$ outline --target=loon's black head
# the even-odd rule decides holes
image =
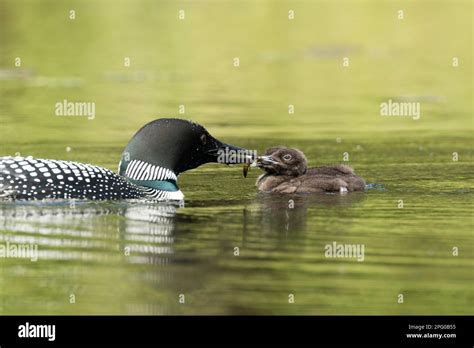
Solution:
[[[206,163],[218,162],[228,164],[249,162],[252,158],[244,156],[231,157],[222,155],[222,151],[232,151],[250,154],[250,151],[223,143],[210,135],[208,131],[200,125],[190,121],[171,118],[164,118],[155,120],[147,124],[138,131],[129,142],[123,153],[118,174],[125,175],[127,171],[127,167],[131,161],[143,162],[152,166],[168,169],[177,175],[187,170],[195,168]],[[143,175],[142,179],[147,176]]]

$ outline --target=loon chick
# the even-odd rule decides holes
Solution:
[[[87,164],[58,160],[37,159],[30,157],[0,157],[0,198],[32,200],[47,199],[80,199],[103,200],[133,199],[170,200],[182,200],[184,197],[177,185],[177,176],[184,171],[195,168],[205,163],[216,162],[228,164],[245,162],[247,150],[223,143],[213,137],[201,125],[181,119],[165,118],[152,121],[140,129],[132,138],[124,150],[119,165],[119,175],[107,169]],[[231,160],[221,154],[228,151],[234,151],[245,156],[231,156]]]
[[[311,168],[307,168],[307,160],[304,154],[299,150],[280,146],[267,149],[264,155],[257,158],[256,165],[265,171],[257,180],[256,185],[260,191],[267,192],[290,193],[310,193],[333,192],[362,191],[365,189],[365,180],[356,175],[351,167],[344,165],[339,165]]]

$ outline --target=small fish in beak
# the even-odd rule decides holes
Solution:
[[[257,162],[257,160],[258,158],[255,159],[251,156],[247,156],[247,160],[250,162],[245,163],[243,166],[243,174],[244,178],[246,178],[250,167],[255,167]]]
[[[247,163],[243,165],[243,174],[244,178],[246,178],[251,164],[249,163]]]

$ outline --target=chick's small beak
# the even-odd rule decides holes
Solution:
[[[274,160],[271,156],[258,156],[256,160],[256,166],[259,167],[266,166],[264,165],[278,164],[278,162]]]

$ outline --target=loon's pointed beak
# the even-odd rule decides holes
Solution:
[[[207,153],[213,157],[214,162],[230,165],[231,164],[235,164],[250,163],[254,161],[256,157],[255,151],[242,148],[233,145],[222,143],[216,140],[215,145],[213,149],[207,151]]]

